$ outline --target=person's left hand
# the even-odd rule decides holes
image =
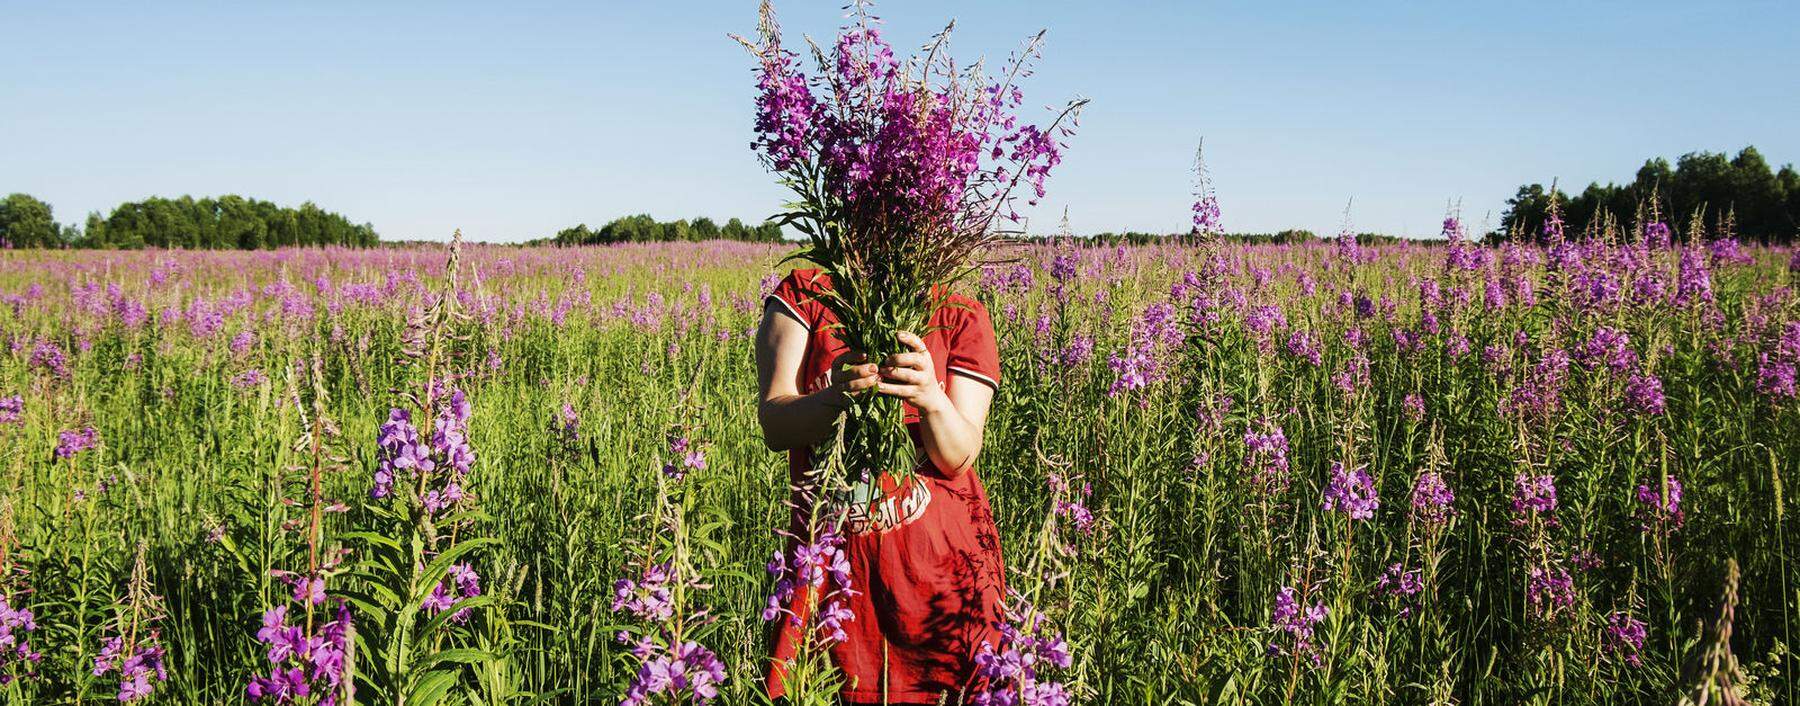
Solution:
[[[902,331],[896,333],[897,340],[911,351],[891,355],[882,361],[878,369],[881,381],[877,387],[880,393],[899,398],[910,403],[922,413],[942,408],[950,403],[946,393],[936,377],[934,361],[923,340],[914,333]]]

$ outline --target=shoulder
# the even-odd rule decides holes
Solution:
[[[810,294],[829,289],[830,285],[829,277],[816,268],[798,268],[791,271],[778,286],[778,291],[786,290],[797,293]]]
[[[985,329],[991,333],[993,326],[990,315],[984,304],[977,299],[958,293],[954,293],[945,299],[945,303],[941,310],[943,315],[943,322],[947,328],[959,331],[970,327]]]
[[[768,297],[769,306],[780,304],[779,311],[786,313],[809,329],[813,329],[823,316],[822,307],[816,300],[818,293],[829,289],[829,278],[817,269],[804,268],[793,270],[777,284]]]

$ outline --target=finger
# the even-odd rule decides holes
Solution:
[[[918,398],[921,394],[921,388],[915,385],[905,384],[899,384],[883,381],[878,389],[879,394],[906,400],[912,400]]]
[[[871,375],[853,378],[838,384],[845,393],[856,393],[876,388],[880,383],[880,377]]]
[[[834,384],[858,378],[875,376],[880,372],[875,364],[861,364],[837,368],[832,371],[832,380]]]
[[[906,368],[884,370],[882,374],[885,382],[898,383],[913,386],[921,386],[932,381],[932,376],[924,371]]]
[[[927,353],[928,350],[923,340],[914,333],[906,331],[896,332],[896,338],[901,344],[906,346],[916,353]]]
[[[832,367],[861,364],[867,360],[867,356],[863,353],[852,351],[846,351],[833,358]]]
[[[883,362],[883,368],[906,368],[920,370],[930,369],[932,360],[928,353],[916,353],[899,353],[888,356]]]

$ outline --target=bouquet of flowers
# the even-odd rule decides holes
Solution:
[[[924,335],[932,313],[943,305],[950,285],[976,268],[973,259],[981,249],[1008,236],[1007,224],[1016,224],[1015,191],[1027,188],[1026,202],[1036,204],[1086,101],[1072,100],[1044,127],[1024,123],[1016,116],[1024,97],[1016,82],[1030,74],[1044,35],[1040,32],[994,76],[979,62],[962,68],[949,56],[947,44],[954,22],[932,38],[917,55],[902,61],[885,41],[867,2],[857,2],[830,49],[808,42],[816,70],[807,74],[797,54],[785,48],[770,2],[762,4],[757,42],[738,38],[759,61],[754,150],[796,197],[775,220],[807,236],[804,247],[789,258],[811,262],[831,279],[819,302],[837,317],[839,339],[874,362],[903,349],[894,334],[902,329]],[[916,461],[897,400],[868,393],[853,398],[828,461],[838,463],[853,482],[889,471],[908,473]]]

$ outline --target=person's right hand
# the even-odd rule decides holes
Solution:
[[[847,351],[834,359],[830,368],[826,392],[831,394],[831,403],[838,407],[848,407],[850,395],[877,388],[880,382],[877,365],[869,362],[864,354]]]

